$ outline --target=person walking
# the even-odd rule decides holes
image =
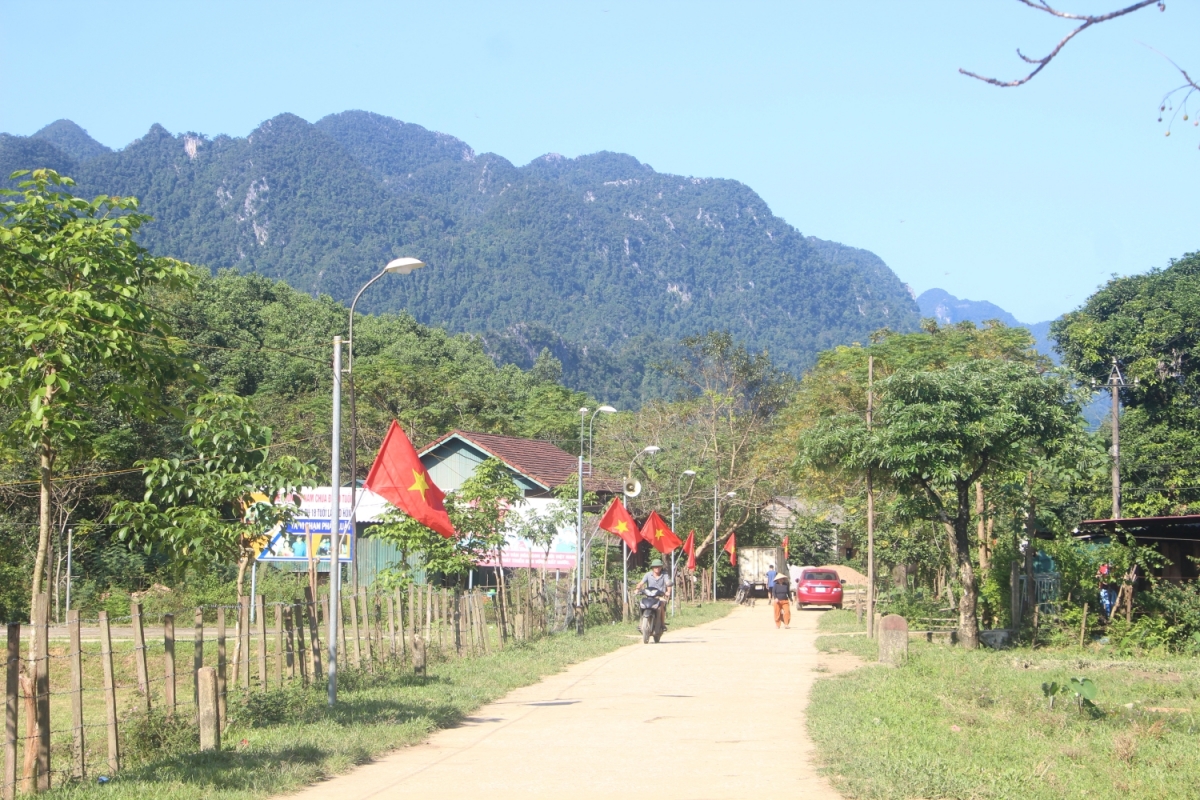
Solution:
[[[774,622],[778,630],[782,622],[783,628],[790,628],[791,610],[791,595],[789,578],[785,573],[781,573],[776,576],[770,591],[773,609]]]
[[[773,587],[778,573],[775,568],[775,564],[770,564],[766,573],[766,578],[768,593]]]

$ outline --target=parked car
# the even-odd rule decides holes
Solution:
[[[846,582],[840,579],[836,571],[827,569],[807,569],[802,571],[798,582],[795,588],[797,607],[801,609],[808,605],[829,605],[835,608],[842,608],[843,598],[842,584]]]

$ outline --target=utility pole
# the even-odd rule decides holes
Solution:
[[[1112,368],[1108,382],[1111,390],[1112,462],[1112,506],[1111,519],[1117,519],[1121,518],[1120,507],[1120,460],[1119,437],[1119,388],[1126,385],[1116,358],[1114,356]]]
[[[872,469],[868,466],[866,478],[867,502],[868,571],[867,602],[867,631],[869,639],[875,637],[874,621],[875,615],[875,574],[874,529],[875,518],[873,488],[873,476]],[[866,422],[868,433],[872,430],[873,422],[873,355],[868,355],[868,384]]]

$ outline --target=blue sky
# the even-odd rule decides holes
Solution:
[[[959,66],[1008,78],[1022,74],[1014,48],[1041,56],[1069,27],[1012,0],[835,2],[626,2],[480,3],[320,2],[91,3],[42,1],[0,3],[5,45],[0,51],[0,131],[25,135],[58,118],[71,118],[108,146],[122,147],[158,122],[173,132],[244,135],[275,114],[290,111],[310,120],[345,109],[369,109],[457,136],[481,152],[494,151],[520,165],[549,151],[571,156],[602,150],[628,152],[662,172],[740,179],[803,233],[873,250],[918,292],[937,286],[959,296],[993,301],[1027,322],[1049,319],[1077,306],[1110,275],[1141,272],[1200,247],[1196,222],[1200,129],[1178,122],[1169,138],[1156,120],[1159,97],[1181,81],[1150,45],[1200,73],[1200,3],[1170,0],[1165,14],[1151,8],[1085,32],[1033,82],[1019,89],[996,89],[956,74]],[[1125,0],[1058,0],[1071,11],[1107,11]]]

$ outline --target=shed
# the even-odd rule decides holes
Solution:
[[[1132,540],[1143,546],[1152,546],[1170,562],[1161,571],[1160,577],[1173,581],[1194,580],[1200,577],[1200,566],[1192,559],[1200,559],[1200,514],[1165,517],[1146,517],[1082,521],[1074,532],[1077,539],[1085,541],[1102,541],[1114,538],[1126,543]]]

